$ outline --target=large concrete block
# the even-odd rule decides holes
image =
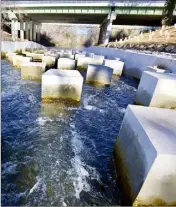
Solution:
[[[60,53],[60,58],[65,58],[74,59],[74,55],[71,53]]]
[[[104,59],[104,65],[112,68],[113,70],[113,75],[121,76],[124,66],[124,62],[117,60]]]
[[[138,87],[137,94],[136,92],[135,104],[154,107],[169,108],[176,108],[176,74],[168,73],[158,73],[154,72],[144,71]]]
[[[125,200],[125,205],[144,206],[161,206],[176,205],[176,124],[175,120],[176,114],[175,110],[129,105],[125,114],[119,134],[115,144],[114,153],[116,167],[119,180]]]
[[[71,70],[75,69],[76,64],[75,60],[74,60],[67,58],[60,58],[59,60],[58,58],[57,67],[58,69],[62,69]]]
[[[13,57],[17,55],[17,53],[7,52],[9,53],[6,53],[7,60],[12,63],[13,63]]]
[[[86,53],[86,57],[92,57],[93,58],[95,54],[93,53],[86,52],[85,55]]]
[[[50,56],[43,56],[42,58],[42,62],[46,64],[46,66],[50,67],[54,66],[56,61],[56,57]]]
[[[14,55],[13,58],[13,67],[18,68],[16,69],[21,69],[21,64],[24,62],[28,62],[32,61],[32,57],[25,57],[21,55]]]
[[[87,69],[89,64],[103,65],[103,59],[101,58],[96,58],[92,57],[94,58],[90,57],[79,57],[77,63],[78,70],[79,69]]]
[[[155,72],[162,73],[172,73],[172,71],[168,69],[159,68],[158,66],[148,66],[147,69],[147,71]]]
[[[42,101],[45,102],[60,102],[64,101],[66,102],[70,102],[74,104],[79,102],[81,98],[82,89],[83,83],[83,78],[79,72],[80,71],[74,70],[62,70],[50,69],[42,75]]]
[[[95,65],[92,64],[88,65],[88,66],[86,78],[86,82],[90,84],[97,85],[102,85],[109,86],[111,82],[113,71],[113,69],[109,67],[101,65]]]
[[[42,74],[45,72],[46,65],[45,63],[33,62],[26,62],[21,64],[21,79],[32,80],[37,81],[41,81]]]
[[[85,54],[81,54],[77,53],[76,55],[75,53],[75,60],[78,60],[79,57],[85,57]]]
[[[42,61],[42,57],[45,55],[43,54],[34,53],[26,52],[26,56],[28,57],[32,57],[33,59],[33,61]]]
[[[93,58],[96,59],[96,62],[101,65],[103,65],[103,62],[105,57],[103,56],[98,55],[94,55]]]

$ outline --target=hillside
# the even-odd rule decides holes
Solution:
[[[124,39],[117,42],[109,42],[108,46],[106,47],[130,49],[145,50],[154,51],[165,52],[176,53],[176,25],[173,26],[164,28],[158,29],[160,30],[151,31],[147,33],[141,33],[140,35],[127,38]]]

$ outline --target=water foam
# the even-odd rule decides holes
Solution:
[[[44,126],[46,122],[49,122],[47,121],[52,122],[52,119],[51,119],[47,117],[39,117],[37,120],[38,124],[42,126]]]
[[[84,163],[82,156],[86,148],[85,148],[80,136],[79,133],[76,132],[76,129],[74,124],[71,124],[72,132],[72,141],[71,139],[72,148],[74,152],[75,156],[71,159],[72,169],[69,170],[68,173],[71,177],[75,191],[75,196],[78,200],[80,197],[80,193],[83,191],[88,192],[92,189],[91,188],[88,182],[88,179],[99,179],[99,177],[96,171],[96,169]]]

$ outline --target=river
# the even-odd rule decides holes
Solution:
[[[112,155],[114,146],[127,105],[133,103],[138,82],[134,79],[125,77],[118,78],[114,76],[110,88],[95,88],[84,83],[81,102],[79,107],[67,107],[60,108],[54,105],[47,105],[41,104],[41,84],[36,82],[20,80],[20,71],[14,69],[6,60],[2,60],[1,77],[2,93],[1,97],[2,101],[1,105],[2,109],[2,142],[2,176],[1,181],[2,205],[7,206],[21,205],[34,206],[40,205],[41,206],[51,205],[56,206],[69,206],[74,205],[78,206],[93,205],[121,205],[121,194],[116,179],[116,175]]]

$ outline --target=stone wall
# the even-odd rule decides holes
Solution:
[[[73,48],[86,47],[92,45],[96,45],[98,41],[99,35],[99,30],[100,30],[99,26],[86,26],[72,25],[74,24],[67,25],[43,23],[42,26],[41,31],[42,35],[41,39],[43,43],[47,46],[54,46],[68,48]]]
[[[69,24],[47,23],[43,23],[42,26],[41,30],[42,36],[42,43],[43,43],[47,46],[55,46],[67,48],[73,48],[86,47],[92,45],[97,45],[99,38],[100,29],[100,25],[83,25]],[[142,31],[148,31],[156,28],[152,27],[140,26],[131,26],[113,25],[112,28],[111,36],[110,40],[113,41],[117,39],[128,37],[130,35],[134,36],[138,34]]]

